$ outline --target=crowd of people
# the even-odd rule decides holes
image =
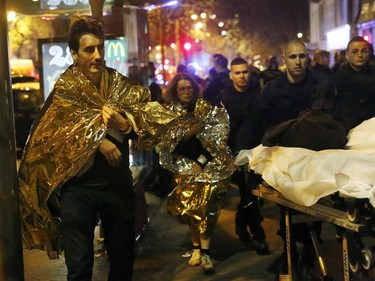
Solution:
[[[285,43],[282,52],[282,70],[277,56],[269,56],[265,71],[258,71],[243,58],[237,57],[230,61],[222,54],[213,54],[209,79],[202,79],[191,69],[181,67],[166,89],[164,94],[155,82],[155,65],[149,64],[149,86],[142,86],[104,65],[104,31],[100,21],[92,17],[80,17],[72,23],[68,42],[74,62],[59,78],[33,127],[19,170],[20,190],[24,229],[29,246],[42,243],[35,234],[35,229],[40,229],[46,237],[51,236],[51,215],[58,217],[69,281],[91,280],[94,254],[93,247],[94,230],[100,218],[102,224],[110,266],[108,281],[132,280],[134,256],[134,201],[132,177],[129,165],[129,139],[137,138],[153,150],[162,168],[170,172],[168,182],[171,186],[167,193],[167,211],[189,227],[191,246],[189,266],[201,266],[205,274],[214,274],[214,266],[210,258],[210,241],[216,226],[225,194],[230,182],[238,188],[239,200],[235,217],[235,234],[260,255],[270,254],[258,199],[252,196],[251,190],[262,182],[262,178],[245,167],[234,167],[233,160],[240,150],[253,148],[261,144],[264,134],[272,127],[297,117],[308,109],[315,109],[331,115],[348,130],[375,115],[375,69],[370,62],[373,58],[373,47],[361,36],[354,36],[348,44],[344,63],[338,61],[333,68],[329,66],[330,53],[320,49],[314,52],[311,60],[305,44],[297,38]],[[293,261],[298,269],[298,280],[314,280],[315,251],[305,223],[293,224],[293,239],[292,243]],[[284,251],[279,273],[286,273],[286,249]],[[285,225],[281,219],[279,235],[285,240]],[[304,245],[301,255],[296,249],[297,241]],[[50,211],[52,199],[58,203],[54,212]],[[314,225],[317,234],[321,233],[321,222]]]

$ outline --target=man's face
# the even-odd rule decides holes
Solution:
[[[236,90],[240,92],[246,91],[250,77],[250,73],[249,68],[247,64],[241,64],[239,65],[234,65],[230,67],[230,78],[233,82],[233,84]]]
[[[75,63],[80,69],[85,76],[90,80],[101,75],[104,65],[104,42],[100,39],[90,34],[84,34],[80,39],[79,43],[79,48],[78,52],[72,51],[72,55]]]
[[[358,70],[362,69],[367,63],[369,59],[369,47],[367,43],[365,42],[354,42],[350,43],[349,47],[346,53],[346,58],[351,66],[355,69]]]
[[[329,67],[329,57],[325,55],[321,55],[318,62],[319,64],[325,66],[325,67]]]
[[[302,80],[305,76],[307,66],[308,56],[306,48],[302,44],[296,43],[292,43],[285,49],[283,57],[284,63],[285,63],[289,81],[293,83],[293,82],[297,82]]]

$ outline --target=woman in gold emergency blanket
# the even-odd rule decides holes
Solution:
[[[209,257],[210,243],[210,238],[219,216],[221,204],[225,196],[228,180],[234,169],[231,155],[226,143],[229,130],[229,122],[227,113],[224,108],[213,107],[209,102],[199,98],[199,86],[189,75],[178,73],[172,80],[167,90],[167,95],[171,100],[168,108],[175,112],[179,112],[180,117],[169,124],[167,135],[160,144],[160,162],[163,167],[173,172],[176,186],[168,197],[167,204],[168,212],[177,217],[184,223],[189,225],[193,248],[189,262],[191,266],[201,265],[205,274],[210,274],[214,272],[213,265]]]

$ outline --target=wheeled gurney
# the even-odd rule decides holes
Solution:
[[[357,272],[361,269],[366,270],[372,269],[374,262],[372,251],[360,241],[359,237],[370,235],[370,230],[366,224],[354,223],[349,220],[345,212],[338,210],[323,202],[319,202],[309,207],[304,206],[294,203],[286,198],[279,192],[266,184],[262,184],[252,191],[253,195],[260,198],[271,201],[281,206],[285,207],[285,214],[286,230],[287,251],[288,261],[288,281],[296,280],[293,276],[295,270],[292,268],[290,238],[292,234],[290,226],[292,223],[305,222],[312,225],[313,221],[321,220],[344,228],[342,244],[342,258],[344,271],[343,276],[343,281],[350,281],[351,272]],[[309,230],[313,242],[317,258],[322,275],[322,280],[327,281],[334,279],[328,273],[321,252],[318,240],[312,226]],[[291,216],[289,211],[290,209],[298,211],[302,215],[295,215]]]
[[[260,175],[269,187],[254,190],[254,195],[273,201],[290,209],[296,210],[316,219],[327,221],[341,227],[345,230],[343,240],[343,257],[346,264],[345,281],[350,279],[349,268],[351,272],[368,271],[372,270],[374,259],[371,247],[367,247],[362,241],[362,236],[374,236],[375,220],[375,136],[373,132],[375,127],[375,117],[364,122],[350,131],[348,138],[347,149],[334,149],[315,151],[303,148],[275,146],[271,147],[259,146],[251,150],[244,150],[240,152],[235,161],[237,165],[249,164],[249,169]],[[335,209],[334,204],[330,206],[324,206],[320,203],[323,199],[337,194],[344,203],[344,209]],[[325,274],[324,264],[320,264],[324,278]],[[322,208],[328,212],[322,213]]]

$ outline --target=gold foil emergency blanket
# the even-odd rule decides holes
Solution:
[[[56,83],[54,89],[45,103],[38,118],[34,124],[21,161],[19,171],[19,192],[21,212],[23,223],[23,235],[26,245],[30,247],[51,242],[52,237],[48,237],[53,221],[52,216],[47,206],[47,200],[55,189],[60,186],[79,171],[98,147],[105,136],[107,130],[102,117],[102,109],[104,104],[125,115],[131,120],[134,130],[140,134],[146,145],[150,136],[156,139],[157,129],[163,126],[164,122],[169,122],[178,115],[172,115],[158,103],[148,103],[150,98],[149,90],[136,84],[113,69],[106,68],[103,73],[99,90],[74,66],[70,66],[61,76]],[[156,118],[152,117],[155,112],[159,112]],[[150,129],[150,132],[144,133],[145,129]]]
[[[210,233],[215,225],[217,221],[220,210],[220,205],[229,183],[228,179],[231,176],[235,169],[230,151],[227,145],[227,139],[229,131],[229,118],[225,109],[220,107],[213,107],[206,101],[202,99],[198,99],[193,115],[189,114],[180,107],[176,105],[170,108],[182,116],[175,119],[169,124],[168,131],[160,145],[160,162],[163,167],[171,171],[175,174],[176,186],[168,197],[167,208],[170,213],[176,216],[181,216],[184,221],[193,218],[193,223],[200,233]],[[196,174],[191,173],[193,161],[181,155],[174,156],[173,152],[177,145],[185,134],[196,121],[204,121],[205,127],[203,131],[196,136],[202,143],[205,148],[209,151],[213,158],[205,167],[202,173]]]

